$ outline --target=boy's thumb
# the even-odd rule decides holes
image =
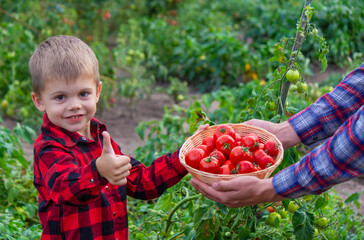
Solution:
[[[114,153],[114,151],[112,147],[110,136],[108,132],[104,131],[103,133],[102,131],[103,139],[103,153]]]

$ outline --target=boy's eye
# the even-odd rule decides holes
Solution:
[[[56,95],[56,100],[60,101],[65,99],[65,96],[63,95],[58,95],[57,97]]]
[[[80,95],[82,97],[86,97],[90,94],[87,92],[81,92]]]

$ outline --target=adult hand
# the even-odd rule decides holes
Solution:
[[[96,166],[98,171],[100,175],[108,180],[111,184],[116,185],[126,185],[127,181],[126,177],[130,174],[129,170],[131,169],[130,159],[128,156],[120,155],[116,155],[112,147],[110,136],[105,130],[102,134],[103,136],[103,151],[100,157],[96,161]]]
[[[282,144],[284,149],[294,146],[300,143],[301,141],[296,133],[293,128],[288,121],[287,121],[280,123],[275,123],[263,120],[255,119],[254,119],[244,122],[244,124],[251,125],[262,128],[273,134],[280,140]]]
[[[215,182],[211,185],[202,182],[195,178],[192,178],[190,182],[193,187],[204,195],[208,198],[214,201],[221,203],[230,208],[235,208],[254,205],[261,203],[268,202],[274,202],[282,200],[284,198],[277,194],[274,189],[272,183],[272,178],[264,179],[260,179],[256,177],[252,176],[241,176],[233,179],[229,181],[221,181]]]

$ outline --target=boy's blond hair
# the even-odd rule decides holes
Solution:
[[[33,92],[40,95],[41,91],[44,90],[45,83],[55,80],[68,82],[76,79],[81,76],[86,76],[94,78],[97,87],[100,82],[98,61],[94,53],[89,46],[77,37],[61,35],[59,36],[50,37],[41,43],[33,54],[29,62],[29,68],[32,78]]]

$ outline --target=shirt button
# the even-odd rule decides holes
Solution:
[[[116,216],[116,212],[113,213],[114,217]]]
[[[94,183],[94,181],[91,177],[90,182],[90,183]]]
[[[106,186],[105,189],[108,190],[109,190],[109,186]]]
[[[86,140],[86,137],[82,137],[82,140]]]

